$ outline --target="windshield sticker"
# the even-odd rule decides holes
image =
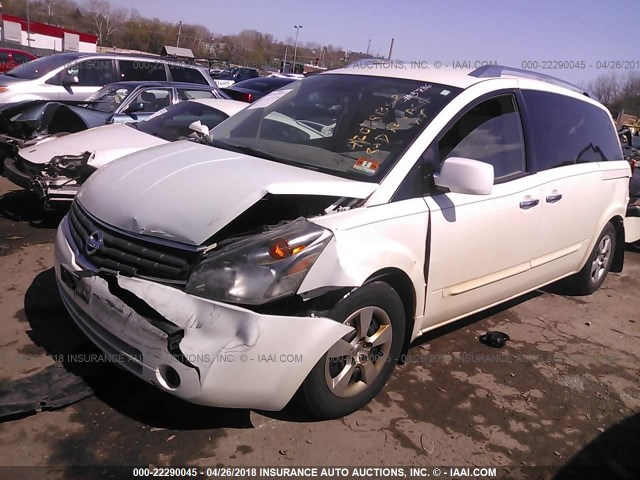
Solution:
[[[266,95],[249,106],[247,109],[254,109],[263,108],[267,107],[294,89],[284,89],[282,90],[277,90],[270,93]]]
[[[161,115],[167,112],[167,110],[166,108],[162,108],[148,117],[147,120],[152,119]]]
[[[450,91],[448,90],[442,90],[440,93],[440,94],[445,96],[449,95]]]
[[[368,174],[373,175],[379,167],[380,163],[363,157],[359,157],[353,165],[353,169],[361,171]]]

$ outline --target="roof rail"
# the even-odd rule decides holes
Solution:
[[[504,75],[508,75],[512,76],[532,79],[541,81],[565,88],[592,98],[592,96],[583,89],[573,84],[546,74],[536,72],[512,67],[497,65],[484,65],[472,71],[468,75],[480,78],[502,77]]]

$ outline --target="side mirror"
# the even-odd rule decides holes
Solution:
[[[194,122],[189,125],[189,129],[203,136],[207,136],[208,135],[210,131],[208,127],[207,126],[202,124],[200,120]]]
[[[67,71],[64,71],[61,77],[61,85],[66,88],[69,88],[74,85],[77,85],[79,82],[77,75],[73,75]]]
[[[451,157],[446,159],[443,163],[439,174],[434,174],[434,181],[436,186],[448,188],[453,193],[457,193],[481,195],[487,195],[491,193],[494,181],[494,170],[492,165],[472,159],[457,157]]]
[[[135,102],[131,104],[126,108],[125,113],[129,114],[137,112],[142,111],[145,109],[145,104],[142,102]]]

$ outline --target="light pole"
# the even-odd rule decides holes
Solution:
[[[283,69],[282,74],[287,73],[287,59],[288,47],[288,43],[285,47],[284,60],[283,65]]]
[[[26,3],[27,24],[27,43],[30,48],[31,46],[31,42],[30,21],[30,2],[31,1],[27,0]]]
[[[179,21],[179,26],[178,30],[177,39],[176,47],[179,47],[181,33],[181,29],[183,22],[181,21]]]
[[[303,26],[301,25],[297,25],[293,27],[296,29],[295,45],[294,48],[293,67],[293,73],[295,73],[296,63],[297,49],[298,37],[299,29],[303,28]]]

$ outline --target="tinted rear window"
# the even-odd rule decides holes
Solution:
[[[580,163],[623,159],[618,139],[610,119],[605,111],[586,102],[562,95],[536,91],[523,91],[528,113],[532,121],[533,139],[535,147],[538,170],[542,170]]]
[[[209,83],[207,81],[200,71],[194,68],[184,66],[180,65],[169,65],[169,69],[173,80],[179,82],[193,83],[198,84],[202,84],[206,85]]]

